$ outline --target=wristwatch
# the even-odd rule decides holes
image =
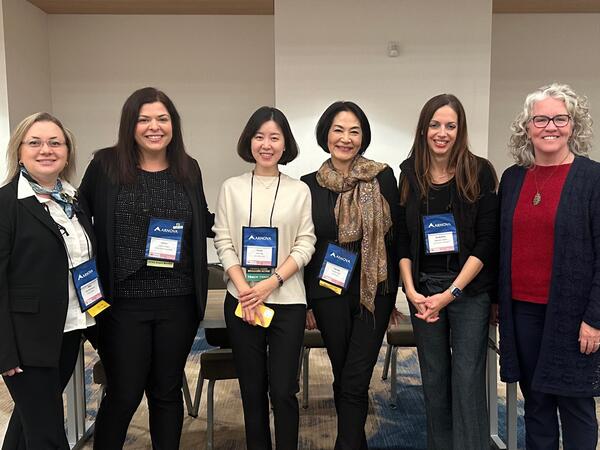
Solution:
[[[454,298],[455,299],[463,295],[463,291],[459,288],[453,284],[448,288],[448,289]]]

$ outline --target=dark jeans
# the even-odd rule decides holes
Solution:
[[[5,383],[15,403],[15,408],[11,416],[4,438],[2,450],[46,450],[53,449],[68,450],[69,446],[65,435],[62,394],[72,374],[78,357],[82,334],[93,340],[96,328],[92,327],[86,330],[75,330],[64,334],[58,367],[38,367],[22,366],[23,373],[4,378]]]
[[[321,332],[331,362],[334,379],[333,385],[334,399],[338,418],[336,450],[362,450],[368,448],[364,429],[368,412],[368,391],[373,369],[378,357],[384,335],[387,329],[390,315],[395,303],[395,294],[376,296],[374,314],[361,307],[358,296],[346,294],[339,296],[312,300],[311,304],[318,327]]]
[[[521,377],[519,384],[524,397],[525,403],[526,446],[527,450],[559,450],[559,423],[557,410],[560,414],[560,421],[562,428],[563,450],[596,450],[598,435],[598,426],[596,415],[595,402],[593,398],[584,398],[568,397],[543,393],[532,389],[532,382],[537,364],[543,333],[545,319],[546,305],[520,301],[513,301],[513,314],[515,326],[515,334]]]
[[[455,300],[440,312],[438,321],[434,323],[427,323],[415,317],[416,309],[410,303],[411,317],[417,347],[423,387],[427,420],[427,437],[429,450],[478,450],[489,448],[489,423],[486,402],[486,356],[490,307],[490,299],[486,293],[470,297],[463,296]]]
[[[179,448],[183,417],[182,380],[185,363],[198,328],[198,320],[195,303],[192,296],[117,300],[110,309],[103,312],[99,325],[100,329],[99,352],[107,376],[107,389],[96,418],[94,441],[94,450],[115,450],[123,448],[129,424],[145,392],[148,400],[150,433],[154,450],[171,450]]]
[[[275,442],[277,450],[296,450],[298,446],[299,409],[296,395],[299,390],[297,376],[300,355],[302,347],[307,307],[303,304],[291,304],[287,305],[267,304],[275,313],[269,328],[249,325],[233,314],[239,301],[228,292],[223,307],[238,376],[243,405],[247,450],[270,450],[272,446],[269,422],[269,396],[273,407],[275,434]]]

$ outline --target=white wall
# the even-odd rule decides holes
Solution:
[[[2,0],[3,4],[5,50],[6,54],[6,72],[8,91],[9,119],[11,130],[26,116],[39,111],[47,111],[52,112],[52,107],[50,87],[50,69],[48,39],[48,15],[27,1],[21,0]]]
[[[182,118],[184,136],[188,152],[198,160],[203,171],[206,194],[209,205],[214,208],[219,187],[224,179],[250,167],[235,154],[237,139],[249,116],[258,106],[274,104],[274,75],[273,18],[269,16],[151,16],[49,15],[52,95],[55,112],[74,133],[78,142],[78,175],[82,176],[93,151],[116,142],[120,110],[125,100],[134,90],[146,86],[155,86],[165,91],[174,102]]]
[[[513,162],[508,153],[507,144],[510,134],[509,126],[522,107],[526,95],[542,85],[556,81],[570,84],[577,93],[587,95],[591,105],[591,115],[595,118],[596,144],[600,143],[599,135],[600,113],[600,14],[498,14],[493,17],[492,62],[491,80],[489,154],[499,174]],[[594,159],[598,159],[599,152],[595,150],[590,156]]]
[[[300,145],[301,156],[287,171],[296,175],[316,170],[327,155],[315,144],[314,129],[319,116],[331,102],[342,99],[356,101],[365,111],[371,123],[373,140],[365,156],[373,159],[388,162],[398,174],[398,165],[406,156],[410,148],[420,109],[429,98],[443,92],[453,93],[459,97],[466,108],[473,151],[481,155],[487,155],[491,34],[491,0],[459,0],[449,3],[445,0],[431,0],[411,3],[395,0],[362,1],[358,0],[275,0],[275,75],[277,105],[287,114]],[[392,58],[387,57],[387,44],[389,40],[400,41],[400,57]]]
[[[6,73],[6,62],[5,51],[4,28],[3,2],[0,0],[0,185],[2,185],[7,172],[5,162],[6,148],[9,138],[10,131],[8,101],[8,91]]]

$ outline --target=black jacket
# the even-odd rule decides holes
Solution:
[[[103,167],[101,160],[112,156],[113,148],[106,148],[96,152],[86,171],[81,183],[79,190],[89,206],[93,218],[94,228],[98,242],[98,251],[97,262],[101,280],[105,294],[109,302],[113,301],[112,294],[114,290],[114,218],[115,206],[120,185],[112,182]],[[190,158],[190,162],[197,173],[197,181],[191,184],[183,184],[192,206],[192,259],[197,309],[200,320],[204,317],[208,287],[208,276],[206,246],[206,238],[214,236],[211,230],[214,223],[214,215],[209,212],[203,190],[201,171],[196,161]]]
[[[0,190],[0,295],[0,373],[19,366],[58,367],[68,304],[68,256],[59,230],[49,213],[34,196],[18,200],[18,176]],[[80,201],[75,208],[78,220],[90,238],[94,249],[95,243],[92,228],[84,203]]]
[[[304,278],[309,306],[311,299],[330,297],[334,295],[329,289],[320,286],[318,277],[328,244],[337,240],[337,228],[334,213],[334,209],[338,194],[318,185],[316,178],[317,171],[303,176],[301,180],[309,186],[312,199],[312,215],[317,241],[315,245],[315,252],[309,264],[305,267]],[[390,207],[392,227],[386,236],[386,246],[388,279],[379,285],[378,294],[389,293],[393,294],[397,292],[399,283],[399,269],[397,251],[399,200],[398,190],[395,177],[392,169],[388,167],[377,175],[377,179],[379,183],[381,193],[388,203]],[[360,257],[358,258],[349,287],[348,292],[356,295],[360,295]]]
[[[478,178],[480,186],[480,198],[474,203],[468,203],[458,195],[453,195],[451,204],[458,230],[459,251],[458,256],[459,264],[461,269],[469,256],[473,255],[483,262],[483,267],[481,271],[464,290],[466,295],[475,295],[485,292],[489,293],[492,301],[496,302],[498,239],[498,198],[496,192],[496,179],[491,164],[483,158],[477,157],[479,167]],[[411,260],[413,281],[415,287],[419,292],[419,262],[421,254],[421,241],[423,234],[421,223],[421,200],[414,165],[414,158],[409,158],[401,164],[400,186],[406,179],[409,184],[410,190],[406,204],[400,207],[399,258],[407,258]]]

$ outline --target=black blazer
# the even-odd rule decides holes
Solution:
[[[315,245],[315,252],[304,272],[304,281],[307,293],[307,301],[310,308],[310,300],[335,296],[330,290],[320,286],[318,277],[328,244],[337,240],[337,228],[334,213],[334,208],[339,194],[329,190],[319,185],[316,179],[316,172],[301,176],[301,180],[309,186],[312,198],[312,215],[317,241]],[[377,175],[381,193],[389,204],[392,222],[392,227],[386,236],[386,248],[388,280],[380,284],[377,294],[393,294],[397,292],[399,283],[399,261],[397,251],[399,200],[398,186],[392,169],[388,167]],[[352,294],[360,296],[360,254],[347,291]]]
[[[42,204],[34,196],[18,200],[17,195],[18,177],[0,189],[0,284],[0,373],[19,366],[58,367],[68,303],[68,256],[58,227]],[[79,202],[76,212],[79,221],[90,238],[94,249],[95,245],[91,224],[84,202]]]
[[[93,220],[98,246],[97,264],[104,292],[109,302],[113,301],[112,294],[114,290],[114,218],[115,206],[120,185],[112,182],[104,168],[102,161],[112,157],[113,147],[97,151],[85,172],[79,190],[89,206]],[[208,268],[206,250],[206,238],[215,236],[211,229],[214,223],[214,214],[209,213],[203,189],[201,172],[197,162],[189,157],[192,167],[197,173],[197,181],[191,184],[183,184],[192,207],[192,250],[193,272],[198,315],[201,321],[204,316],[208,287]]]

